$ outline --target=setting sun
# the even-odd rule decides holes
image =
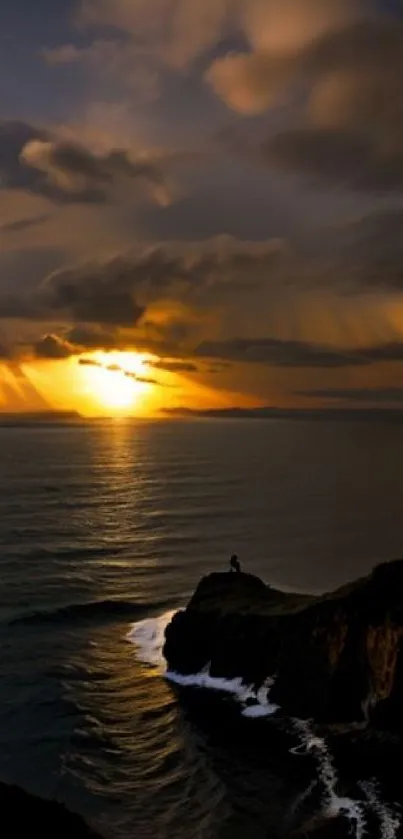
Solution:
[[[91,389],[94,397],[97,401],[101,402],[104,407],[116,410],[122,410],[133,406],[138,396],[138,392],[139,386],[135,380],[130,379],[123,373],[100,368],[91,369]]]
[[[140,396],[154,387],[154,380],[147,380],[147,369],[144,362],[149,357],[132,352],[107,353],[97,352],[90,357],[81,359],[79,363],[85,371],[86,385],[86,390],[94,402],[98,403],[105,410],[121,413],[130,412],[135,406]]]

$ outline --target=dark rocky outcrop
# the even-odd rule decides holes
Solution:
[[[211,675],[228,678],[241,677],[245,683],[260,687],[268,676],[276,676],[270,699],[280,706],[284,714],[330,723],[370,722],[373,728],[402,730],[403,724],[403,560],[377,566],[371,575],[333,593],[320,597],[308,597],[285,594],[270,588],[253,575],[224,573],[213,574],[203,579],[185,610],[178,613],[167,628],[164,653],[170,669],[183,674],[193,674],[209,666]]]
[[[101,839],[101,837],[88,826],[81,817],[71,812],[62,804],[52,801],[47,801],[32,795],[15,786],[0,783],[0,807],[4,837],[22,837],[33,834],[44,839],[87,839]]]

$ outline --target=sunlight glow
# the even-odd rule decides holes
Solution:
[[[170,410],[190,406],[196,410],[210,408],[227,408],[234,404],[244,407],[255,407],[256,400],[232,388],[214,387],[196,377],[170,371],[158,365],[161,360],[156,354],[134,351],[88,351],[78,356],[74,355],[64,360],[50,360],[34,359],[23,364],[15,372],[10,370],[10,365],[0,365],[0,410],[19,411],[72,411],[84,417],[95,418],[107,417],[120,420],[126,417],[147,418],[165,417]]]
[[[149,357],[132,352],[123,352],[109,353],[97,352],[92,355],[88,364],[84,367],[86,379],[86,389],[93,401],[98,403],[103,409],[116,413],[130,413],[135,407],[141,395],[147,393],[153,386],[152,382],[147,382],[147,369],[143,362]],[[140,381],[135,377],[139,377]]]
[[[91,381],[90,385],[94,398],[101,403],[104,407],[119,410],[129,408],[135,404],[138,394],[138,388],[139,386],[135,380],[130,379],[120,372],[112,372],[106,369],[98,368],[94,368],[91,372]]]

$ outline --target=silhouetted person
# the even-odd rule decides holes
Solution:
[[[230,563],[230,571],[233,572],[240,573],[241,571],[241,565],[239,561],[238,556],[234,554],[234,555],[231,556]]]

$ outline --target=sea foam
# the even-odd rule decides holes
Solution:
[[[264,685],[258,690],[249,685],[245,684],[241,678],[226,679],[221,677],[215,677],[210,675],[210,665],[197,674],[183,675],[168,670],[165,675],[167,679],[182,686],[206,689],[229,694],[242,706],[241,712],[243,716],[251,718],[270,716],[274,714],[280,707],[269,701],[269,694],[273,683],[273,679],[267,679]]]
[[[165,632],[166,628],[174,616],[175,611],[170,611],[153,618],[148,618],[134,623],[126,637],[128,641],[135,645],[137,657],[142,662],[158,668],[164,674],[166,670],[166,663],[163,654],[163,650],[165,639]]]
[[[397,833],[401,824],[401,813],[398,805],[393,806],[383,801],[381,795],[379,784],[375,780],[371,781],[360,782],[359,785],[366,796],[369,806],[379,820],[380,830],[380,836],[384,839],[396,839]]]
[[[300,745],[290,750],[294,754],[311,754],[316,758],[318,769],[319,782],[323,787],[322,806],[324,815],[330,818],[345,816],[349,821],[354,832],[355,839],[363,839],[366,832],[365,806],[360,802],[352,798],[338,796],[337,789],[339,779],[325,739],[317,736],[313,731],[311,723],[305,720],[294,719],[293,724],[300,740]]]

